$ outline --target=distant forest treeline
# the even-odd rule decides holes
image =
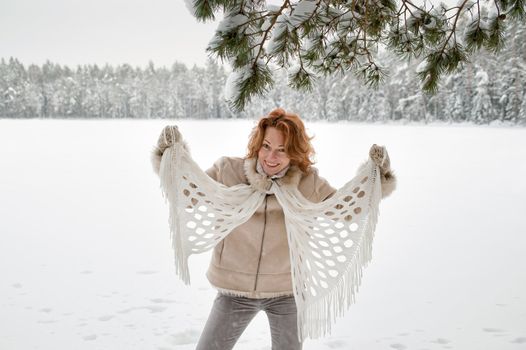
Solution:
[[[125,64],[117,66],[84,65],[73,68],[49,62],[42,65],[23,66],[16,58],[0,59],[0,118],[192,118],[196,119],[257,117],[278,106],[297,113],[307,120],[322,120],[387,121],[391,120],[420,121],[472,122],[482,124],[498,121],[526,125],[526,24],[508,29],[507,45],[499,55],[483,52],[474,57],[471,63],[444,79],[438,92],[434,95],[421,94],[416,73],[418,62],[407,62],[391,56],[382,57],[384,65],[390,68],[390,75],[377,90],[369,89],[353,75],[337,75],[318,80],[314,90],[308,93],[298,92],[288,88],[285,71],[272,91],[254,101],[241,113],[232,113],[223,98],[223,90],[228,73],[219,65],[211,61],[204,67],[189,67],[177,62],[169,68],[155,67],[153,63],[143,69]]]

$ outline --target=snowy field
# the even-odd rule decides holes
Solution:
[[[110,121],[0,120],[0,350],[58,349],[93,350],[193,350],[216,294],[205,278],[209,254],[190,258],[192,286],[184,286],[174,273],[167,219],[167,208],[149,162],[149,153],[166,121]],[[337,323],[331,336],[305,342],[304,350],[354,349],[365,350],[395,349],[526,350],[526,128],[455,126],[416,126],[308,123],[309,132],[315,136],[319,172],[335,186],[343,185],[367,155],[371,143],[386,144],[399,180],[399,189],[382,203],[371,264],[367,267],[357,301]],[[177,121],[198,163],[205,169],[222,155],[243,155],[252,121]],[[270,333],[265,314],[260,313],[235,345],[237,350],[270,349]]]

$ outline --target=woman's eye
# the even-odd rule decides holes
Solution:
[[[266,144],[263,144],[263,148],[268,150],[269,148],[270,150],[270,146]]]
[[[286,151],[283,149],[279,149],[278,152],[283,153]]]

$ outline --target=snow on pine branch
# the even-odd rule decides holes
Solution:
[[[313,17],[315,12],[318,7],[321,0],[302,0],[293,7],[292,13],[289,20],[290,24],[293,28],[296,28]]]
[[[495,52],[501,50],[505,41],[503,31],[508,24],[525,19],[526,0],[459,0],[457,6],[425,2],[417,4],[408,0],[308,0],[275,2],[236,0],[199,0],[186,2],[193,5],[194,13],[199,20],[209,20],[214,18],[214,13],[224,13],[224,19],[220,22],[207,50],[213,55],[231,63],[234,70],[238,70],[245,66],[255,72],[259,64],[270,67],[274,65],[286,69],[291,65],[301,64],[301,71],[308,72],[314,77],[351,72],[367,85],[375,86],[385,78],[386,70],[378,61],[378,48],[384,48],[403,57],[428,61],[420,75],[421,88],[426,92],[435,92],[442,76],[452,73],[476,51],[485,48]],[[266,91],[274,85],[273,75],[258,74],[253,79],[264,79],[246,85],[246,90],[236,96],[246,101],[234,101],[234,105],[245,106],[258,91]]]

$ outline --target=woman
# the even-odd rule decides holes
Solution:
[[[267,194],[263,203],[247,221],[236,228],[215,246],[207,277],[211,283],[218,291],[213,307],[197,346],[197,350],[210,349],[231,349],[254,316],[261,310],[265,311],[269,319],[273,350],[285,350],[302,349],[302,344],[298,341],[296,308],[292,285],[290,257],[283,210],[273,194]],[[239,184],[247,184],[263,192],[268,191],[269,178],[284,184],[296,186],[303,196],[311,202],[319,202],[329,197],[336,191],[326,180],[319,176],[310,159],[314,152],[302,121],[296,114],[286,113],[283,109],[276,109],[260,120],[250,136],[246,158],[222,157],[206,172],[211,178],[229,187]],[[394,190],[395,179],[390,169],[389,160],[384,148],[373,145],[369,154],[381,169],[382,195],[386,196]],[[163,151],[173,143],[169,135],[175,135],[173,127],[166,127],[160,137],[152,159],[155,168],[158,173]]]

